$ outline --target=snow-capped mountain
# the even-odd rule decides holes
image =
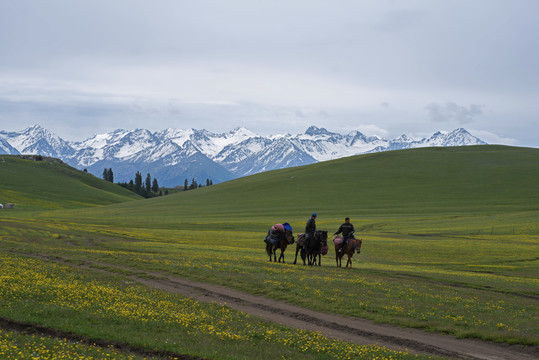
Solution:
[[[18,150],[13,147],[4,139],[0,137],[0,154],[17,155],[19,154]]]
[[[16,149],[21,154],[39,154],[45,156],[61,158],[72,156],[74,152],[74,150],[70,143],[64,140],[38,125],[35,125],[19,132],[8,132],[0,131],[0,138],[7,142],[11,147]]]
[[[375,136],[366,136],[357,130],[345,135],[331,132],[311,125],[303,134],[287,135],[260,136],[244,128],[237,128],[227,133],[217,134],[205,130],[187,129],[168,129],[152,133],[144,129],[127,130],[119,129],[108,133],[96,135],[80,142],[70,142],[62,139],[36,124],[19,132],[0,131],[0,154],[39,154],[58,158],[79,169],[86,169],[97,176],[101,176],[105,168],[113,168],[116,181],[124,182],[133,179],[136,172],[149,173],[159,181],[160,185],[169,186],[181,185],[186,178],[203,182],[209,178],[215,183],[260,172],[295,166],[299,166],[343,157],[372,152],[431,146],[457,146],[487,144],[461,128],[448,132],[438,132],[427,138],[416,140],[406,135],[390,140]]]

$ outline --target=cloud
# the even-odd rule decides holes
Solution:
[[[424,16],[423,10],[413,9],[397,9],[395,10],[391,10],[384,14],[378,22],[374,25],[374,29],[381,32],[393,33],[397,33],[412,27],[420,24]]]
[[[457,122],[461,124],[473,123],[476,117],[482,115],[484,105],[470,104],[468,107],[459,105],[454,102],[448,102],[444,105],[436,103],[430,103],[425,108],[431,121],[436,122]]]
[[[469,131],[475,136],[486,142],[490,144],[513,145],[517,145],[518,141],[515,139],[509,137],[501,136],[492,132],[484,130],[478,130],[470,129]]]

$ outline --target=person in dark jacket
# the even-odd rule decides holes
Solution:
[[[311,217],[308,219],[305,230],[305,236],[306,238],[304,248],[306,248],[308,242],[311,237],[314,237],[314,233],[316,232],[316,220],[317,214],[313,213]]]
[[[339,228],[337,232],[332,235],[337,235],[341,233],[342,233],[343,241],[339,250],[340,253],[346,245],[349,238],[355,239],[354,235],[353,235],[355,231],[353,224],[350,223],[350,218],[346,216],[345,220],[345,224],[344,222]]]

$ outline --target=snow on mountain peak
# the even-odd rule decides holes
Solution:
[[[395,139],[394,140],[395,142],[410,143],[414,141],[414,139],[405,134],[402,134],[402,135]]]
[[[250,138],[257,137],[258,135],[244,127],[237,127],[228,133],[226,137],[232,143],[238,143],[245,140]]]

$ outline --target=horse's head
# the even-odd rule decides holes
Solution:
[[[293,244],[295,240],[294,241],[294,237],[292,231],[290,231],[286,230],[284,235],[286,240],[288,244]]]
[[[326,231],[320,231],[320,237],[322,245],[327,246],[328,232]]]
[[[361,250],[362,240],[363,239],[356,239],[356,244],[355,249],[356,247],[356,252],[359,254]]]

